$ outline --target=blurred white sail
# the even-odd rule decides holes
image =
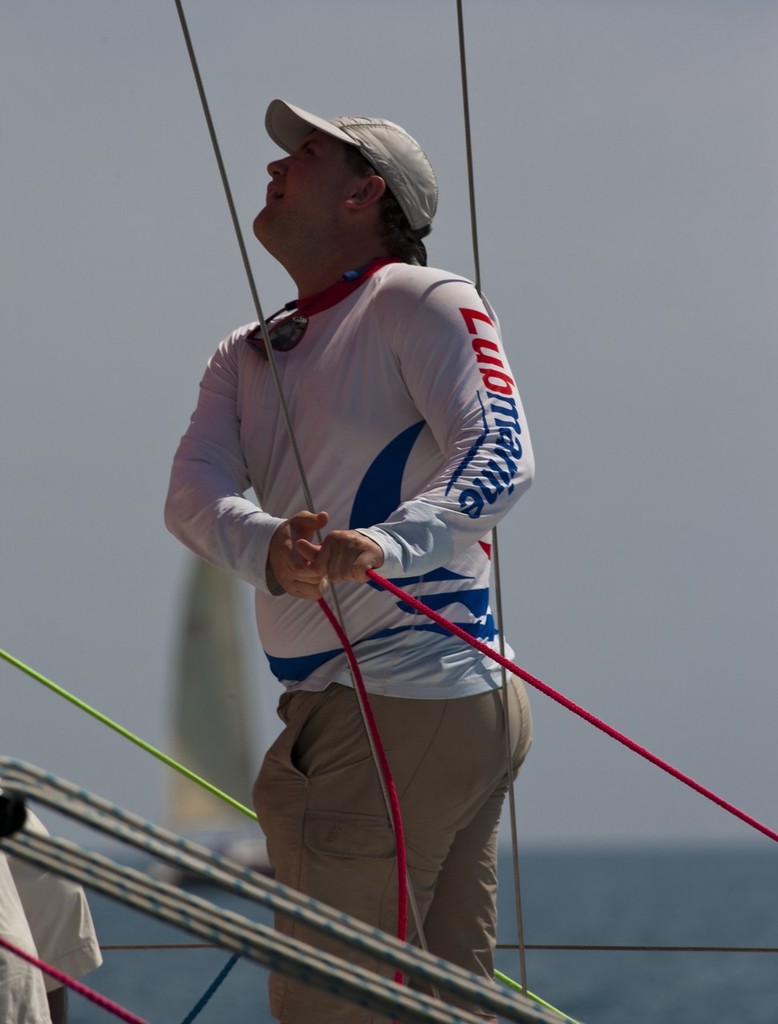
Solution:
[[[186,584],[176,660],[171,713],[171,757],[243,805],[251,807],[251,789],[257,768],[252,755],[249,711],[237,580],[199,559],[194,559]],[[257,870],[268,871],[265,843],[258,826],[246,816],[178,772],[170,771],[166,778],[169,825],[177,832],[192,835],[209,847]],[[171,879],[180,882],[193,880],[182,876]]]
[[[255,767],[252,763],[248,725],[248,704],[236,581],[232,577],[196,558],[187,581],[177,658],[172,713],[172,757],[233,798],[250,806],[250,796]],[[246,823],[242,815],[227,804],[174,771],[169,778],[168,803],[171,826],[180,831],[237,826]]]

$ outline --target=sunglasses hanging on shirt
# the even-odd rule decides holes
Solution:
[[[308,326],[308,317],[299,313],[292,313],[279,321],[273,322],[276,317],[288,310],[288,304],[270,316],[267,320],[267,333],[274,351],[287,352],[296,347],[302,339]],[[268,359],[265,342],[260,324],[257,324],[246,336],[246,341],[263,359]]]
[[[301,341],[306,331],[310,316],[329,308],[339,302],[385,265],[400,262],[394,257],[379,257],[362,266],[347,272],[338,281],[316,294],[303,299],[290,301],[266,319],[267,332],[274,351],[287,352],[295,348]],[[245,336],[246,341],[263,359],[268,360],[261,324],[257,324]],[[290,314],[276,322],[272,321],[285,312]]]

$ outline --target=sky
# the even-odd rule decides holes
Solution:
[[[771,828],[777,828],[778,481],[777,477],[778,303],[778,5],[764,0],[464,0],[464,14],[481,282],[496,309],[527,413],[537,460],[537,480],[499,530],[505,628],[521,667]],[[169,750],[175,653],[190,555],[164,530],[162,511],[172,455],[189,419],[204,364],[222,337],[255,315],[173,2],[5,0],[0,9],[0,457],[2,461],[0,647],[161,750]],[[288,0],[285,4],[192,0],[184,5],[264,310],[275,309],[295,294],[291,282],[249,234],[276,150],[263,131],[264,107],[277,95],[324,116],[372,114],[400,122],[423,144],[439,174],[442,201],[429,244],[430,264],[474,275],[455,2],[451,0]],[[527,845],[765,844],[769,841],[539,693],[533,693],[535,741],[516,790],[519,836]],[[164,825],[168,769],[14,667],[0,661],[0,752],[31,762]],[[274,709],[279,689],[266,668],[251,624],[250,593],[242,591],[257,762],[277,731]]]

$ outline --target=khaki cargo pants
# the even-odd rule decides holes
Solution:
[[[420,700],[371,695],[370,700],[398,793],[407,850],[409,871],[430,952],[491,980],[496,929],[496,845],[498,821],[507,787],[527,754],[531,741],[531,717],[524,685],[512,677],[508,687],[512,766],[507,768],[502,695],[500,690],[452,700]],[[325,691],[284,694],[278,708],[286,727],[268,752],[254,787],[254,801],[277,880],[395,935],[397,920],[397,882],[394,838],[355,694],[351,688],[333,682]],[[284,1024],[381,1024],[388,1019],[277,973],[270,973],[271,1013]],[[394,971],[364,954],[279,915],[275,925],[280,931],[390,977]],[[410,913],[408,942],[416,938]]]

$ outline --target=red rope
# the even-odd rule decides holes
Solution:
[[[81,983],[12,944],[0,936],[0,945],[35,966],[61,983],[129,1024],[149,1024],[146,1021],[96,992],[88,988]]]
[[[451,622],[372,570],[368,570],[367,574],[373,581],[399,598],[479,651],[492,659],[544,694],[653,764],[774,841],[778,841],[778,833],[711,791],[598,718],[507,659],[481,641],[475,639],[460,627]]]
[[[356,657],[346,635],[332,610],[324,599],[319,599],[319,604],[333,628],[348,658],[357,690],[360,696],[366,722],[373,740],[382,776],[386,785],[395,840],[397,855],[398,889],[397,938],[402,941],[406,940],[408,907],[407,866],[407,853],[399,801],[390,768]],[[402,971],[396,971],[394,978],[399,985],[403,983]]]

